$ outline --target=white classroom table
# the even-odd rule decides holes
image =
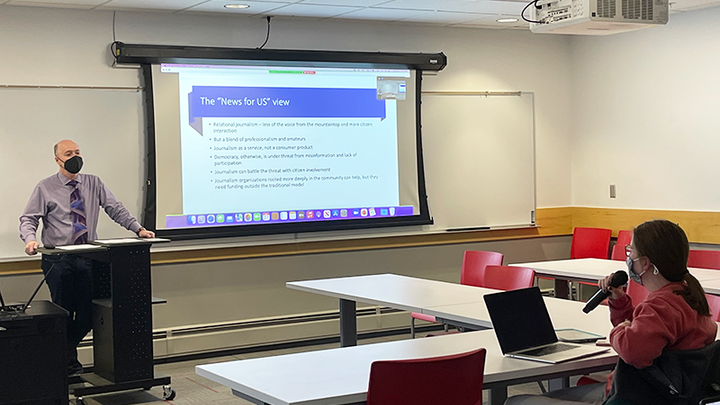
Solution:
[[[587,314],[581,312],[586,303],[549,297],[543,297],[555,329],[573,328],[601,335],[606,336],[612,328],[608,307],[600,305]],[[434,316],[440,321],[446,321],[452,324],[474,328],[492,328],[492,324],[484,302],[436,306],[422,309],[422,313]]]
[[[624,261],[601,259],[588,258],[584,259],[574,259],[510,264],[511,266],[528,267],[535,270],[537,276],[551,277],[555,279],[555,297],[567,297],[568,293],[567,284],[567,280],[590,282],[595,283],[600,279],[610,274],[619,270],[627,271],[627,267]],[[705,288],[706,281],[715,281],[720,280],[720,270],[693,268],[688,268],[691,274],[696,277]],[[719,292],[713,292],[714,295]]]
[[[710,294],[719,295],[720,295],[720,279],[715,279],[717,280],[706,280],[701,282],[701,284],[706,293]]]
[[[607,337],[612,327],[610,320],[609,310],[608,306],[598,306],[588,314],[581,312],[586,303],[550,297],[543,297],[555,329],[573,328]],[[423,309],[422,313],[434,316],[438,322],[447,323],[473,330],[480,328],[493,328],[485,303],[471,303],[438,306]],[[563,388],[569,386],[569,379],[552,379],[547,383],[550,390]]]
[[[414,339],[285,355],[197,366],[195,373],[232,389],[233,394],[256,404],[287,405],[324,405],[365,403],[371,362],[377,360],[408,359],[441,356],[470,351],[482,347],[487,349],[483,387],[490,390],[490,403],[494,405],[503,403],[507,395],[507,386],[521,383],[588,373],[610,369],[616,364],[617,356],[612,350],[598,355],[555,365],[505,357],[501,353],[493,330],[487,330],[420,339]]]
[[[302,353],[198,366],[195,373],[231,388],[235,395],[257,404],[288,405],[292,404],[323,405],[361,403],[365,401],[370,365],[375,360],[423,358],[459,353],[482,347],[487,348],[484,387],[490,390],[490,403],[494,405],[502,404],[507,395],[507,386],[546,379],[550,380],[610,369],[614,366],[617,356],[613,351],[586,358],[554,365],[509,358],[502,356],[493,330],[486,330],[424,339],[407,340]],[[331,296],[352,302],[354,310],[355,300],[381,305],[395,306],[426,313],[475,326],[491,325],[481,295],[498,291],[435,281],[385,274],[381,275],[286,283],[291,288]],[[600,306],[589,314],[574,314],[585,304],[564,300],[545,298],[555,329],[573,327],[604,335],[608,333],[610,327],[608,309]],[[432,306],[449,291],[456,291],[449,299],[455,302]],[[473,289],[481,294],[473,294],[467,289]]]
[[[287,282],[286,286],[292,289],[339,298],[341,347],[357,345],[356,301],[395,308],[415,312],[422,312],[423,308],[447,305],[479,302],[483,302],[483,295],[497,290],[488,289],[438,281],[422,279],[391,274],[373,275],[302,281]]]

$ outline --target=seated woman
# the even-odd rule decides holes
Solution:
[[[609,303],[611,321],[614,326],[608,340],[621,359],[618,363],[630,368],[643,369],[649,366],[666,351],[688,351],[705,347],[716,340],[717,325],[711,318],[704,292],[697,279],[688,272],[687,265],[689,246],[685,232],[677,225],[665,220],[656,220],[642,223],[635,229],[632,243],[626,247],[628,271],[631,279],[644,286],[650,293],[644,301],[633,305],[631,298],[620,288],[609,287],[612,275],[598,281],[602,290],[611,292]],[[632,396],[633,384],[613,384],[612,373],[607,382],[553,391],[542,395],[520,395],[508,399],[505,405],[534,404],[601,404],[606,401],[608,393],[619,396],[626,394]]]

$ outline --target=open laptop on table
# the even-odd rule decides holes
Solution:
[[[484,299],[502,352],[506,356],[550,363],[556,363],[589,356],[608,351],[608,348],[559,342],[539,288],[534,287],[485,295]]]

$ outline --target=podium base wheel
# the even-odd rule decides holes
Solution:
[[[163,399],[166,400],[172,400],[176,397],[176,393],[172,387],[168,385],[164,385],[166,386],[163,386]]]

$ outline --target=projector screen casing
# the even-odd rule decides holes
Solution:
[[[143,224],[147,229],[156,229],[158,236],[176,239],[188,239],[322,231],[376,228],[394,226],[408,226],[432,224],[428,209],[423,167],[421,135],[420,98],[422,71],[417,69],[415,76],[415,105],[417,185],[418,213],[412,216],[335,220],[327,221],[240,225],[162,229],[157,222],[157,170],[152,67],[150,63],[210,63],[219,65],[245,64],[249,61],[268,62],[280,61],[286,66],[305,66],[310,63],[316,66],[346,66],[376,68],[414,69],[419,68],[438,70],[445,66],[446,60],[443,54],[389,54],[379,53],[269,50],[253,50],[225,48],[169,47],[146,45],[130,45],[115,43],[117,61],[123,63],[141,63],[146,91],[147,133],[147,183]],[[241,56],[243,61],[222,59],[229,56]]]

